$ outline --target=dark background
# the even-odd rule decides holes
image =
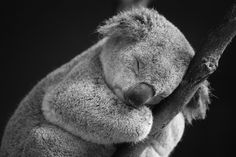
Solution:
[[[6,4],[1,3],[1,32],[2,46],[0,47],[1,61],[1,88],[0,135],[1,137],[7,121],[17,106],[20,101],[38,81],[51,71],[68,61],[75,56],[98,41],[98,36],[95,32],[96,28],[101,22],[115,14],[117,2],[113,0],[106,0],[82,1],[78,0],[76,1],[60,1],[54,2],[32,1],[10,1]],[[194,122],[192,126],[187,126],[185,133],[182,140],[174,151],[173,156],[178,157],[190,156],[195,157],[201,156],[202,157],[213,156],[217,157],[228,156],[233,152],[233,144],[235,136],[234,127],[235,123],[233,114],[235,113],[233,100],[235,97],[234,88],[236,78],[234,74],[235,72],[235,60],[236,40],[234,39],[225,52],[221,60],[218,70],[209,78],[213,91],[212,103],[208,112],[206,120]],[[199,47],[205,34],[217,24],[231,5],[233,1],[220,0],[222,1],[198,0],[193,1],[187,0],[176,1],[170,0],[155,0],[150,6],[156,8],[160,13],[164,15],[182,31],[195,49]]]

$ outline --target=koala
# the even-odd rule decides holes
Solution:
[[[194,56],[195,52],[185,37],[174,25],[153,9],[139,7],[121,13],[107,20],[103,25],[99,26],[98,31],[102,38],[94,45],[68,62],[49,74],[37,84],[21,102],[6,126],[1,144],[0,157],[34,157],[38,156],[43,157],[111,157],[122,143],[137,143],[149,138],[148,142],[143,143],[143,151],[134,152],[128,156],[137,157],[167,157],[179,142],[183,134],[186,123],[190,123],[194,119],[204,119],[209,102],[209,93],[208,82],[203,82],[190,102],[169,123],[158,136],[152,137],[148,137],[153,124],[153,116],[152,109],[171,94],[181,82],[191,60]]]

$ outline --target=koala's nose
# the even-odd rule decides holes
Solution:
[[[131,105],[135,107],[137,107],[141,105],[145,104],[145,101],[146,102],[155,95],[155,93],[154,89],[151,85],[144,83],[140,83],[136,85],[135,86],[128,89],[124,94],[125,100]]]

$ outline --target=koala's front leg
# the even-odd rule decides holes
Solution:
[[[138,147],[136,146],[133,151],[128,154],[122,154],[122,157],[168,157],[173,150],[176,146],[180,140],[183,134],[185,125],[185,121],[184,117],[182,113],[180,113],[174,117],[172,121],[163,129],[161,133],[156,136],[148,137],[145,141],[138,144]],[[116,153],[115,156],[117,155]]]
[[[80,139],[80,138],[76,137],[65,131],[55,126],[51,125],[45,125],[32,129],[25,143],[21,157],[26,157],[93,157],[95,152],[100,152],[96,155],[99,156],[106,156],[106,154],[100,153],[104,152],[104,148],[99,146],[99,145],[89,143]]]

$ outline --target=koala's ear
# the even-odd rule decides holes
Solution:
[[[154,10],[149,10],[145,8],[139,7],[141,8],[134,8],[128,11],[119,13],[119,14],[107,20],[104,25],[100,26],[97,30],[97,32],[104,36],[117,37],[123,37],[138,41],[138,40],[145,37],[152,28],[153,26],[154,15],[157,16],[157,12]]]
[[[193,97],[183,110],[183,113],[188,122],[191,123],[193,119],[204,119],[206,115],[206,112],[210,103],[210,96],[209,83],[208,81],[204,81],[200,86],[199,88]]]

